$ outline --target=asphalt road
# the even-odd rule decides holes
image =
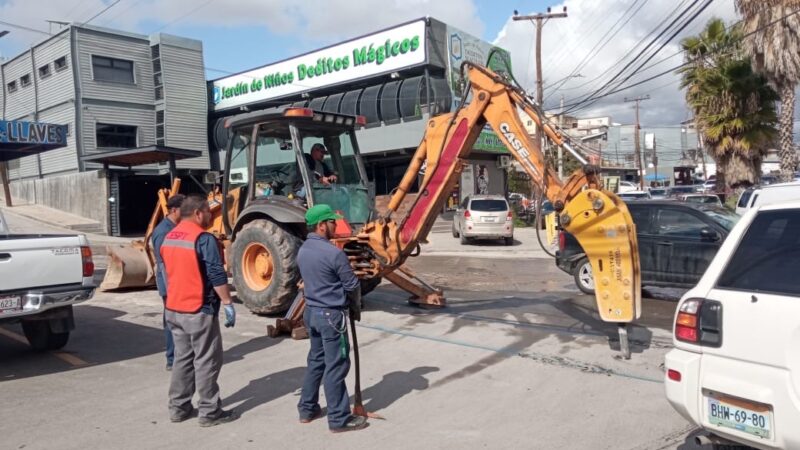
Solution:
[[[264,331],[271,319],[251,315],[240,305],[237,328],[224,330],[225,362],[220,381],[226,407],[234,407],[243,414],[238,422],[201,430],[194,419],[178,425],[169,422],[166,408],[168,375],[164,368],[161,304],[156,292],[98,293],[92,300],[76,308],[77,328],[65,350],[59,352],[33,353],[21,342],[19,325],[0,326],[0,447],[13,449],[86,448],[261,448],[278,445],[284,448],[439,448],[690,449],[693,430],[667,403],[663,395],[663,355],[669,348],[674,298],[645,299],[643,318],[632,328],[633,356],[629,361],[618,359],[616,327],[597,320],[592,297],[580,295],[570,279],[547,259],[488,259],[469,256],[424,256],[411,260],[413,270],[445,289],[450,305],[444,310],[421,310],[407,305],[404,293],[386,283],[367,297],[368,307],[358,328],[362,351],[364,397],[367,408],[386,416],[363,432],[330,435],[323,420],[305,426],[297,423],[295,406],[305,365],[306,341],[267,338]]]

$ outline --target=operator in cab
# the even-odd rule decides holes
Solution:
[[[325,146],[320,143],[315,143],[308,154],[304,153],[303,158],[310,173],[312,182],[318,182],[326,186],[336,182],[338,178],[335,172],[331,170],[324,161],[325,156],[329,153]],[[302,198],[306,198],[306,190],[301,177],[300,170],[298,166],[297,177],[297,181],[295,184],[295,195]]]

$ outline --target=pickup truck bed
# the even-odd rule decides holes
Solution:
[[[39,350],[62,348],[67,342],[70,331],[74,329],[72,305],[89,299],[93,296],[95,288],[92,276],[94,268],[87,238],[82,235],[0,234],[0,323],[21,322],[24,333],[33,348]],[[4,220],[0,212],[0,224]]]

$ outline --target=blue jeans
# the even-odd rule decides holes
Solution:
[[[166,309],[162,315],[164,332],[166,348],[166,358],[168,366],[172,366],[174,361],[174,343],[172,333],[166,320]]]
[[[350,350],[346,327],[348,314],[347,310],[328,309],[307,306],[303,316],[310,340],[310,348],[307,360],[308,365],[303,384],[298,409],[301,418],[311,418],[319,409],[319,387],[323,384],[328,405],[328,423],[330,428],[338,428],[344,426],[351,413],[348,391],[345,382],[350,367],[349,350]]]

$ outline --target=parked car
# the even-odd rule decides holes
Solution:
[[[635,200],[643,200],[652,199],[649,193],[645,191],[628,191],[617,195],[625,202]]]
[[[720,198],[716,195],[710,194],[687,194],[680,197],[680,201],[691,203],[696,203],[716,205],[721,207],[722,205]]]
[[[506,245],[512,245],[514,228],[513,221],[513,214],[505,197],[494,195],[476,195],[465,198],[454,214],[452,229],[453,237],[459,237],[462,245],[468,244],[473,239],[503,239]]]
[[[697,192],[698,188],[696,185],[683,185],[681,186],[674,186],[668,188],[668,197],[674,198],[678,198],[682,195],[692,194]]]
[[[800,182],[790,182],[788,183],[782,183],[765,186],[757,186],[749,188],[742,192],[737,202],[736,213],[742,215],[749,209],[755,206],[800,200]]]
[[[658,199],[666,199],[667,197],[667,188],[650,188],[648,191],[650,195],[650,198],[655,200]]]
[[[738,218],[735,214],[723,208],[708,205],[662,201],[640,201],[627,204],[637,229],[637,236],[643,285],[652,286],[689,288],[693,286],[700,278]],[[559,249],[556,254],[556,263],[561,270],[573,275],[576,286],[584,293],[594,294],[594,284],[591,267],[584,251],[573,235],[562,231],[559,236]]]
[[[701,184],[697,190],[697,192],[704,193],[711,193],[715,191],[716,191],[716,180],[708,180]]]
[[[620,181],[619,184],[618,193],[623,193],[633,191],[637,191],[640,189],[639,184],[628,181]]]
[[[763,186],[775,184],[779,182],[779,177],[775,175],[767,174],[761,176],[759,184]]]
[[[668,401],[685,419],[711,433],[698,439],[704,443],[710,441],[720,447],[744,445],[765,449],[800,449],[800,359],[797,352],[800,344],[800,284],[797,280],[797,270],[800,265],[800,203],[792,202],[756,207],[747,212],[732,231],[698,284],[683,296],[676,311],[673,329],[673,349],[665,355],[665,392]]]
[[[67,342],[74,323],[72,305],[89,299],[93,296],[95,288],[93,277],[94,266],[88,241],[84,235],[62,235],[10,234],[5,226],[5,220],[0,211],[0,223],[5,230],[0,237],[0,324],[21,322],[23,333],[34,350],[51,350],[63,347]]]

